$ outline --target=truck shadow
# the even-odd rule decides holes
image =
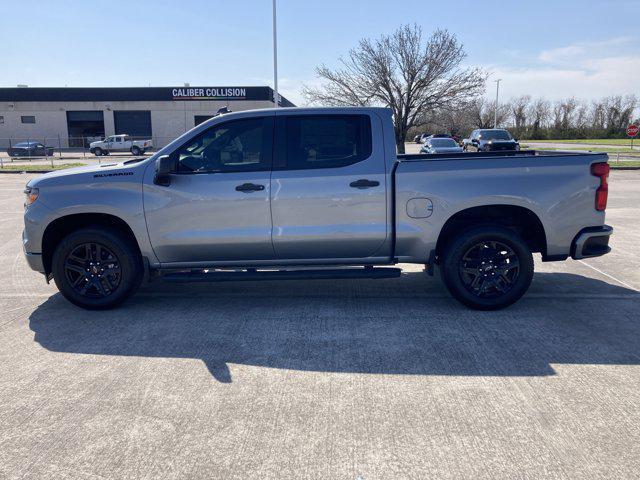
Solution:
[[[281,281],[186,285],[151,284],[118,310],[90,313],[70,305],[59,293],[49,298],[30,315],[30,326],[37,342],[50,351],[83,354],[201,359],[218,382],[231,382],[229,363],[304,371],[407,375],[539,376],[555,374],[553,364],[640,364],[640,293],[590,278],[566,273],[537,273],[529,294],[513,307],[497,312],[477,312],[466,309],[450,298],[439,282],[420,273],[406,273],[398,280]]]

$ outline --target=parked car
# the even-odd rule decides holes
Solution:
[[[17,143],[8,149],[7,152],[10,157],[27,157],[48,156],[52,156],[54,152],[54,147],[46,147],[42,143],[36,142],[21,142]]]
[[[90,142],[90,152],[98,156],[110,154],[112,152],[119,152],[128,151],[137,156],[144,154],[146,150],[152,147],[152,140],[133,140],[129,135],[123,134],[110,136],[101,141]]]
[[[421,148],[420,153],[428,154],[445,153],[462,153],[463,149],[451,138],[433,137],[427,139],[424,144]]]
[[[419,134],[415,136],[414,137],[413,141],[416,143],[420,143],[421,138],[422,134]]]
[[[520,150],[520,146],[517,140],[513,138],[507,130],[503,129],[478,129],[473,131],[468,139],[463,140],[463,150],[468,151],[485,152],[489,151]]]
[[[30,180],[26,187],[25,226],[22,242],[29,266],[53,281],[70,302],[90,310],[114,307],[133,294],[144,279],[172,282],[318,278],[384,278],[401,276],[397,263],[424,264],[429,275],[437,265],[445,285],[453,296],[468,307],[487,310],[505,307],[518,300],[528,289],[534,273],[533,253],[538,251],[546,262],[606,255],[612,228],[604,224],[607,198],[608,156],[600,153],[539,152],[535,151],[456,154],[445,156],[395,154],[392,110],[381,108],[278,108],[232,113],[207,120],[150,157],[122,163],[90,166],[54,172]]]
[[[418,143],[423,143],[425,142],[427,138],[431,136],[432,135],[428,133],[424,133],[420,135],[420,138]]]

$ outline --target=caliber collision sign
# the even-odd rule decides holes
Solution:
[[[633,137],[637,136],[640,130],[640,126],[636,125],[633,124],[628,126],[626,132],[629,137]]]
[[[182,88],[176,88],[172,89],[172,96],[174,100],[201,100],[224,99],[246,99],[247,95],[246,88],[229,88],[211,87],[205,88],[195,87],[186,87]]]

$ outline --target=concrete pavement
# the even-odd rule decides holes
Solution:
[[[610,256],[578,262],[539,263],[531,290],[519,303],[501,312],[471,312],[450,299],[437,278],[426,277],[418,266],[405,265],[405,274],[398,280],[295,281],[185,285],[150,284],[117,311],[87,312],[70,305],[39,275],[29,270],[21,254],[22,191],[29,175],[0,175],[0,478],[7,479],[200,479],[262,479],[273,478],[390,479],[637,478],[640,467],[640,273],[640,172],[613,172],[607,221],[616,228]]]

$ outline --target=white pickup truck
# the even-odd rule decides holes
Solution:
[[[108,155],[112,152],[130,151],[135,156],[144,154],[146,150],[152,147],[152,140],[133,140],[128,134],[119,134],[110,136],[100,141],[90,142],[90,152],[97,156]]]

